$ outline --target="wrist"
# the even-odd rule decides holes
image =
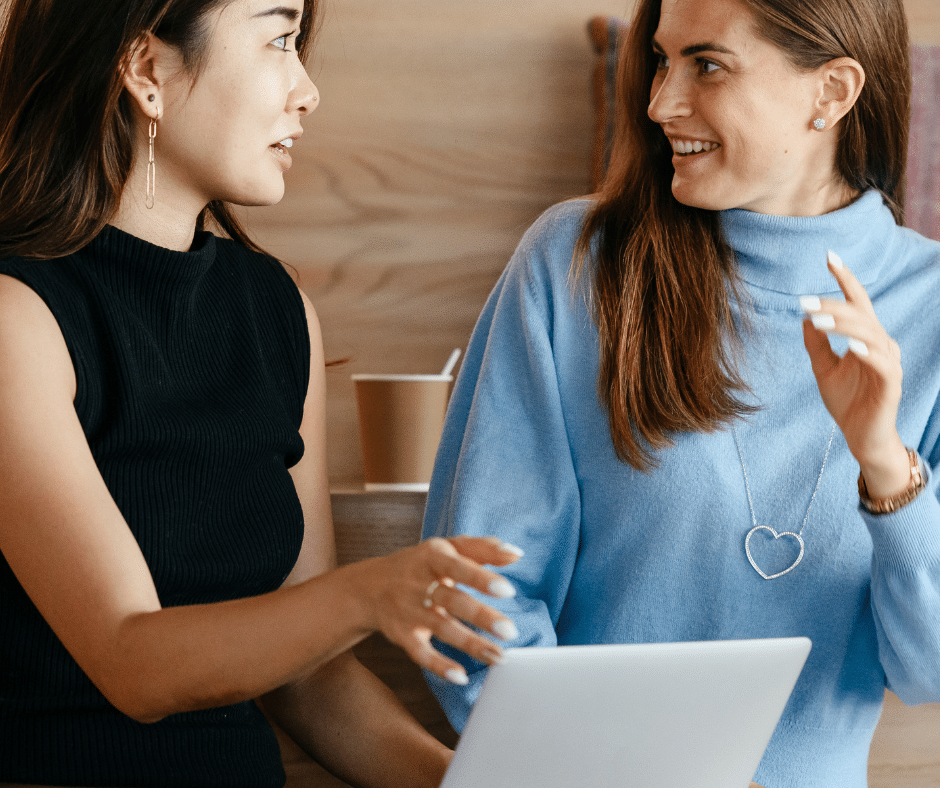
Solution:
[[[870,500],[888,498],[901,494],[911,483],[911,462],[907,448],[898,437],[890,446],[874,452],[865,460],[859,460],[860,474],[860,491],[864,488],[865,496]]]
[[[367,559],[331,569],[306,580],[300,587],[307,593],[306,604],[320,611],[330,611],[328,616],[334,635],[345,644],[342,648],[350,648],[377,629],[375,607],[372,602],[369,566],[373,559]],[[311,638],[322,639],[327,633],[322,626],[311,631]]]
[[[886,514],[894,511],[904,506],[914,499],[926,486],[926,475],[918,454],[915,449],[906,449],[908,481],[906,485],[895,492],[888,495],[877,495],[873,493],[868,485],[864,472],[860,473],[858,481],[858,488],[862,506],[869,512],[873,514]]]
[[[341,567],[333,572],[339,580],[345,613],[350,623],[360,636],[366,636],[380,629],[375,601],[377,596],[376,579],[381,573],[376,565],[381,563],[381,558],[371,558]]]

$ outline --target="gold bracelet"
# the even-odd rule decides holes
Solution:
[[[871,514],[884,514],[892,512],[911,502],[926,486],[926,478],[921,466],[920,458],[916,450],[908,448],[907,450],[910,463],[911,478],[909,484],[902,492],[889,497],[873,499],[869,497],[867,487],[861,471],[858,480],[858,489],[862,506]]]

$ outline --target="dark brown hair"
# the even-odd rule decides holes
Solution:
[[[619,112],[610,169],[580,236],[573,265],[575,282],[587,272],[593,277],[592,304],[600,342],[598,397],[607,411],[613,443],[619,459],[643,471],[655,465],[655,451],[671,445],[671,435],[686,431],[712,431],[756,409],[743,399],[748,389],[736,366],[743,327],[735,324],[730,301],[739,291],[734,255],[722,236],[719,213],[685,206],[672,197],[672,151],[660,127],[646,115],[657,62],[651,44],[660,19],[661,0],[642,0],[622,47],[618,78]],[[758,34],[780,48],[798,69],[813,69],[845,55],[861,63],[867,79],[859,99],[841,123],[836,168],[851,190],[879,190],[898,223],[902,223],[911,93],[909,42],[902,0],[741,0],[755,17]]]
[[[51,258],[73,253],[94,238],[115,214],[133,162],[133,107],[122,85],[126,61],[141,37],[149,32],[180,50],[185,68],[193,80],[199,75],[208,46],[208,14],[232,0],[10,0],[0,36],[0,256]],[[257,250],[228,205],[218,201],[210,203],[199,216],[198,228],[212,220],[225,234]],[[316,26],[317,0],[305,0],[298,47],[303,60],[309,52]]]

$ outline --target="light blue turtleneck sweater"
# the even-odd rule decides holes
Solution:
[[[733,433],[681,434],[648,476],[616,460],[605,414],[595,394],[599,340],[583,294],[572,296],[569,281],[572,251],[590,202],[578,199],[549,209],[526,234],[479,318],[454,392],[428,501],[424,535],[493,534],[526,550],[524,559],[503,570],[520,591],[516,599],[499,603],[521,630],[513,646],[808,636],[814,647],[754,780],[770,788],[860,788],[865,785],[868,749],[887,685],[908,703],[940,701],[940,513],[935,472],[940,462],[940,319],[940,245],[897,226],[877,193],[868,193],[844,210],[812,218],[774,217],[735,209],[721,215],[752,302],[743,370],[761,410],[736,427],[758,522],[782,531],[799,531],[817,481],[833,423],[820,398],[802,340],[800,294],[842,297],[826,266],[826,250],[835,250],[865,285],[883,326],[900,344],[905,376],[898,425],[903,442],[918,449],[931,472],[928,490],[897,513],[875,517],[860,511],[856,486],[858,467],[838,429],[803,532],[806,555],[793,572],[772,580],[762,579],[747,561],[743,542],[753,523]],[[461,730],[485,674],[480,665],[468,663],[472,682],[464,689],[430,679],[454,726]],[[793,562],[785,541],[753,539],[751,552],[768,575]]]

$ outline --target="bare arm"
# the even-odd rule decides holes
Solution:
[[[390,689],[356,660],[348,650],[307,679],[278,689],[262,698],[265,710],[312,758],[348,783],[371,788],[437,788],[454,753],[428,733],[409,713]]]
[[[452,636],[451,623],[439,624],[419,605],[431,576],[450,576],[484,590],[495,576],[459,554],[452,545],[426,545],[401,554],[315,576],[331,536],[318,528],[305,543],[301,560],[310,578],[262,596],[215,604],[162,609],[145,559],[99,474],[73,407],[76,387],[74,370],[59,328],[45,304],[25,284],[0,275],[0,479],[0,548],[24,589],[78,664],[116,707],[135,719],[152,722],[172,713],[248,700],[306,676],[378,627],[405,626],[389,635],[401,642],[412,628],[400,620],[411,601],[417,609],[413,619]],[[470,615],[489,629],[498,616],[478,606]],[[410,641],[405,647],[438,670],[447,669]],[[483,657],[485,640],[470,638],[464,644]],[[477,560],[488,560],[485,546],[467,545]],[[495,562],[505,563],[497,545],[488,546]]]

